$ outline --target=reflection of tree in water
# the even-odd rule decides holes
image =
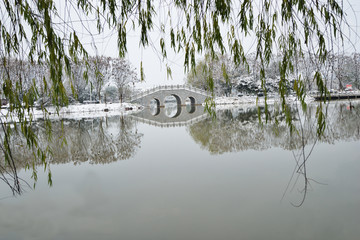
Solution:
[[[136,127],[131,120],[125,117],[116,117],[91,119],[52,121],[52,127],[53,131],[51,135],[51,141],[49,141],[44,122],[37,122],[36,133],[42,148],[46,148],[50,149],[51,154],[46,160],[47,163],[65,163],[72,162],[76,164],[83,162],[97,163],[108,163],[120,160],[124,160],[132,157],[140,146],[142,134],[137,131]],[[18,169],[31,165],[33,161],[33,156],[26,146],[25,140],[21,137],[15,136],[11,142],[13,149],[16,149],[14,156]],[[39,160],[35,165],[44,163]]]
[[[288,126],[282,120],[280,115],[280,121],[277,125],[273,122],[261,124],[259,123],[258,112],[257,108],[234,108],[218,111],[216,120],[206,119],[192,125],[188,128],[189,133],[192,137],[202,148],[207,150],[213,154],[221,154],[227,152],[233,152],[249,150],[264,150],[273,147],[279,147],[286,150],[292,150],[301,149],[303,145],[310,145],[318,140],[317,133],[316,116],[316,107],[309,105],[307,115],[296,115],[297,111],[293,111],[293,119],[297,132],[291,134]],[[327,105],[328,116],[326,128],[320,140],[321,142],[332,143],[339,140],[346,141],[360,139],[360,122],[359,118],[360,114],[360,104],[352,104],[351,111],[347,102],[338,102]],[[260,118],[265,119],[263,113]]]
[[[97,163],[112,162],[116,160],[116,151],[114,141],[112,134],[108,134],[104,131],[103,122],[102,118],[99,122],[97,129],[95,130],[97,133],[93,141],[91,141],[91,153],[90,158],[92,163]],[[108,127],[108,123],[106,120],[105,123],[106,127]]]
[[[127,159],[133,156],[137,148],[140,148],[141,137],[144,135],[138,133],[136,128],[133,132],[128,130],[133,128],[132,126],[133,122],[128,119],[126,119],[122,116],[121,115],[119,123],[120,125],[118,129],[119,130],[116,136],[115,145],[117,149],[118,157],[120,159]],[[129,146],[133,146],[134,147],[129,147]]]
[[[90,126],[86,125],[84,120],[81,120],[74,122],[74,125],[77,125],[74,130],[69,132],[68,136],[70,140],[68,141],[72,144],[68,146],[70,147],[69,161],[74,162],[74,164],[76,164],[80,162],[86,162],[88,159],[90,154],[90,150],[88,146],[92,139],[90,134],[89,132]]]
[[[288,137],[285,133],[288,131],[288,127],[284,125],[275,126],[274,124],[260,124],[258,118],[258,112],[257,108],[233,108],[231,109],[223,110],[217,112],[215,120],[207,119],[192,125],[188,129],[190,134],[196,142],[200,144],[202,148],[206,149],[213,154],[221,154],[227,152],[235,152],[253,149],[254,150],[263,150],[268,148],[271,146],[277,146]],[[294,142],[284,141],[287,144],[286,148],[291,148],[293,143]]]
[[[228,152],[251,150],[264,150],[273,147],[278,147],[292,151],[296,164],[291,178],[285,190],[284,195],[297,189],[302,196],[298,203],[291,203],[295,206],[300,206],[304,203],[308,190],[312,187],[312,183],[323,184],[311,178],[307,174],[306,164],[317,142],[321,142],[333,144],[337,141],[352,141],[360,139],[360,103],[338,102],[334,102],[326,105],[327,120],[327,124],[323,134],[319,137],[317,133],[318,129],[316,115],[316,106],[308,106],[307,113],[303,114],[295,109],[292,111],[294,124],[297,130],[291,134],[288,126],[282,123],[282,121],[278,124],[270,123],[261,125],[259,122],[257,108],[250,109],[234,108],[217,112],[217,117],[215,121],[207,119],[189,127],[188,130],[195,141],[212,154],[220,154]],[[262,119],[266,116],[261,115]]]
[[[338,105],[338,109],[329,109],[329,116],[338,114],[336,118],[330,116],[330,121],[326,124],[328,125],[324,141],[326,141],[329,143],[333,143],[339,139],[348,141],[355,140],[360,140],[360,103],[344,102]]]
[[[120,117],[100,118],[76,120],[56,120],[51,122],[51,135],[48,121],[38,121],[33,124],[38,146],[44,152],[34,152],[28,147],[30,143],[21,135],[15,131],[9,139],[9,147],[15,151],[12,151],[11,162],[5,160],[4,151],[0,151],[0,179],[9,186],[14,195],[23,193],[23,186],[30,186],[17,175],[19,169],[31,169],[34,185],[36,184],[38,167],[41,166],[48,174],[48,183],[52,186],[52,181],[50,165],[55,164],[72,162],[77,165],[82,162],[97,163],[108,163],[120,160],[124,160],[132,157],[140,146],[142,134],[137,131],[136,127],[131,120],[122,116]],[[47,155],[41,154],[46,152]],[[16,125],[11,126],[16,127]]]
[[[97,130],[96,139],[92,141],[91,154],[91,163],[104,163],[119,160],[123,160],[131,158],[135,153],[140,146],[142,134],[138,133],[136,127],[134,130],[133,122],[123,116],[118,117],[120,118],[115,117],[111,121],[108,119],[105,121],[100,120]],[[104,128],[104,124],[107,128],[111,128],[115,129],[114,132],[107,132]],[[114,124],[114,122],[116,126],[110,126]]]
[[[69,161],[73,161],[75,163],[87,161],[91,163],[107,163],[119,160],[124,160],[132,157],[140,146],[142,134],[138,133],[136,127],[130,119],[122,116],[114,116],[114,117],[102,119],[96,119],[76,121],[75,124],[69,124],[65,129],[67,138],[67,145],[64,146],[64,149],[68,148],[69,152]]]
[[[290,202],[293,206],[298,207],[302,206],[307,196],[308,190],[312,188],[313,183],[326,185],[323,183],[319,182],[307,175],[307,163],[318,140],[329,144],[333,144],[337,141],[355,141],[360,139],[360,123],[359,119],[360,113],[360,103],[344,102],[338,102],[334,104],[330,104],[326,106],[327,121],[327,125],[323,134],[324,135],[319,136],[315,134],[315,138],[311,139],[311,144],[307,145],[305,139],[306,137],[304,129],[311,132],[317,131],[314,123],[311,119],[312,114],[307,113],[309,120],[305,122],[307,124],[300,124],[300,128],[302,140],[302,147],[297,150],[293,150],[293,154],[296,164],[292,175],[284,192],[284,197],[287,192],[293,192],[296,188],[302,196],[301,200],[297,203]],[[303,181],[298,181],[300,180],[299,176],[302,176]]]
[[[19,141],[21,140],[17,131],[14,132],[11,136],[7,134],[6,128],[10,126],[9,125],[1,121],[0,144],[1,149],[0,154],[0,180],[4,182],[11,190],[13,195],[19,194],[23,191],[23,187],[22,183],[27,184],[27,182],[22,179],[18,176],[18,170],[14,158],[15,157],[21,156],[24,151],[26,145],[26,141]],[[12,151],[14,146],[18,147],[20,151]],[[13,143],[16,141],[11,141],[14,139],[18,140],[16,144]],[[4,151],[6,147],[9,151]]]

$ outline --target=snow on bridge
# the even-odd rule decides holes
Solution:
[[[164,106],[165,98],[168,96],[174,96],[176,100],[178,105],[185,105],[186,99],[190,100],[191,104],[203,104],[208,97],[210,97],[210,94],[200,89],[185,85],[169,85],[167,86],[160,86],[149,89],[136,95],[131,97],[131,102],[134,103],[140,104],[146,107],[150,106],[151,100],[155,100],[158,107]]]

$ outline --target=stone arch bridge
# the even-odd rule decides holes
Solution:
[[[136,95],[131,97],[131,102],[134,103],[140,104],[146,107],[150,106],[151,101],[155,100],[157,107],[164,107],[165,98],[168,96],[174,96],[176,100],[178,105],[185,105],[187,99],[189,99],[192,104],[196,105],[203,104],[210,95],[205,91],[190,86],[184,85],[170,85],[166,86],[160,86],[149,89]]]

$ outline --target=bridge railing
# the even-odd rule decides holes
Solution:
[[[150,89],[148,89],[132,96],[131,97],[131,101],[134,101],[138,99],[148,95],[154,93],[158,91],[167,90],[186,90],[194,92],[199,94],[206,95],[210,95],[209,93],[201,89],[187,85],[181,85],[177,84],[179,85],[171,85],[157,86]]]

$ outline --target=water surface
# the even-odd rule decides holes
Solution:
[[[281,131],[275,134],[273,125],[259,126],[256,109],[234,108],[218,112],[216,121],[209,118],[200,118],[188,124],[151,124],[140,121],[139,117],[116,117],[86,120],[66,120],[64,126],[68,139],[68,144],[63,150],[59,150],[51,165],[54,186],[49,187],[41,166],[38,171],[39,179],[34,190],[28,188],[22,196],[12,197],[6,184],[0,185],[1,200],[0,239],[199,239],[358,239],[360,216],[360,161],[359,108],[348,110],[347,105],[339,103],[331,109],[334,120],[329,123],[324,139],[318,141],[309,122],[303,124],[307,138],[305,152],[309,152],[313,144],[316,144],[306,164],[306,175],[308,182],[305,202],[299,207],[293,207],[303,202],[305,175],[296,173],[297,166],[296,157],[303,151],[298,137],[291,137],[285,126],[279,126]],[[30,172],[19,167],[21,176],[31,183]]]

